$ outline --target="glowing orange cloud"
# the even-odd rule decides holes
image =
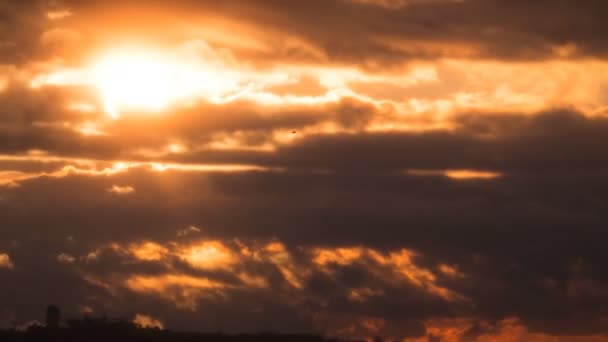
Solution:
[[[14,268],[14,265],[10,258],[8,254],[2,253],[0,253],[0,268],[6,268],[10,269]]]
[[[126,287],[135,292],[141,293],[154,294],[171,301],[181,308],[195,310],[197,307],[197,300],[206,295],[214,295],[217,291],[221,291],[226,285],[204,278],[195,277],[184,275],[167,274],[160,276],[150,276],[138,275],[128,278],[125,282]]]
[[[468,180],[490,180],[502,177],[502,174],[498,172],[479,170],[457,170],[453,169],[443,170],[421,170],[411,169],[406,171],[407,174],[424,176],[425,175],[430,175],[443,176],[453,180],[459,181]]]
[[[177,253],[185,260],[193,266],[197,268],[206,269],[212,269],[231,266],[238,261],[237,257],[232,251],[219,241],[205,241],[185,248],[181,252]]]
[[[136,314],[135,318],[133,319],[133,323],[145,328],[154,328],[163,329],[164,327],[163,323],[159,320],[147,315],[140,314]]]

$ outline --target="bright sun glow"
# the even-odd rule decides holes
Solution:
[[[137,110],[157,112],[162,110],[173,102],[183,97],[189,96],[192,85],[188,83],[189,79],[185,77],[188,73],[180,64],[158,54],[140,52],[138,53],[119,53],[106,55],[95,64],[93,68],[94,82],[98,89],[102,98],[106,112],[113,117],[117,117],[121,111]]]
[[[95,62],[91,68],[92,74],[92,81],[99,92],[106,112],[114,118],[119,117],[121,112],[132,111],[160,112],[176,102],[199,97],[205,98],[211,101],[217,101],[224,94],[234,89],[236,85],[224,72],[216,70],[200,62],[187,59],[154,51],[134,51],[121,50],[105,54]]]
[[[104,59],[94,67],[95,82],[103,99],[105,110],[114,117],[118,116],[120,110],[138,109],[137,110],[159,111],[169,104],[173,97],[170,86],[174,75],[170,66],[160,60],[153,59],[149,57],[132,55],[133,56],[110,56]]]

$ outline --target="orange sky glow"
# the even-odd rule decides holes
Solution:
[[[311,332],[350,338],[385,337],[404,342],[517,341],[607,341],[608,279],[605,250],[608,179],[608,40],[599,33],[607,30],[606,2],[590,0],[576,6],[569,1],[431,0],[318,0],[142,1],[64,0],[0,1],[0,156],[0,280],[0,324],[1,330],[11,322],[37,321],[38,305],[55,302],[71,314],[117,314],[144,326],[182,330]],[[29,281],[50,286],[34,291]],[[35,294],[19,303],[26,290]]]

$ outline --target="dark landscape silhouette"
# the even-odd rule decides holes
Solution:
[[[46,325],[33,324],[24,329],[13,328],[6,330],[0,330],[0,341],[6,342],[13,341],[60,341],[64,342],[71,341],[125,341],[136,342],[143,341],[192,342],[255,342],[259,341],[270,342],[340,342],[344,340],[311,334],[283,334],[275,333],[237,334],[233,335],[216,332],[177,332],[165,329],[145,327],[129,321],[118,319],[110,319],[106,317],[95,317],[85,316],[80,319],[69,319],[62,321],[60,309],[56,306],[50,304],[46,311]]]

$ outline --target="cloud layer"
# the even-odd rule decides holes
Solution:
[[[598,341],[606,339],[608,292],[604,227],[608,217],[607,102],[608,75],[605,2],[463,0],[204,1],[86,1],[0,2],[0,263],[0,327],[42,319],[42,308],[51,303],[62,306],[66,316],[103,313],[132,320],[139,325],[181,330],[315,332],[347,337],[387,336],[406,341]],[[104,55],[119,59],[134,48],[166,61],[170,76],[142,78],[158,82],[150,89],[125,68],[125,97],[137,86],[136,96],[161,86],[182,91],[157,108],[120,105],[96,82],[94,62]]]

